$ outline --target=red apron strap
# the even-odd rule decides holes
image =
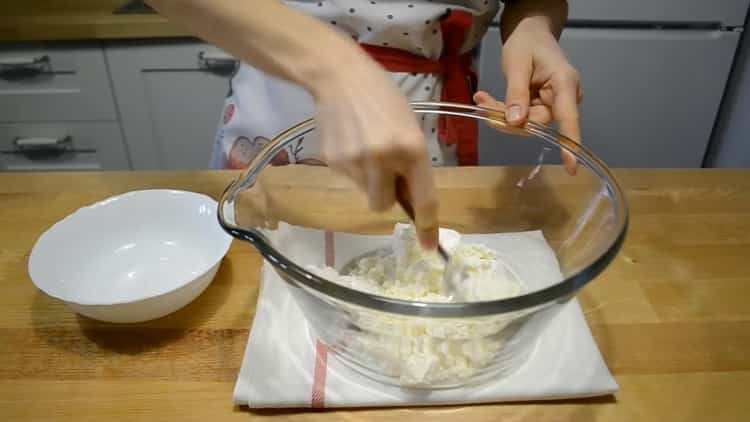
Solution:
[[[441,27],[444,45],[443,54],[440,60],[444,65],[443,84],[441,96],[443,101],[465,104],[473,104],[473,95],[475,86],[476,75],[472,68],[472,58],[470,53],[461,54],[461,49],[472,24],[473,17],[470,13],[459,11],[451,11],[447,17],[441,21]],[[439,127],[439,135],[442,141],[449,144],[456,143],[458,163],[462,165],[476,165],[478,161],[478,150],[477,145],[478,129],[477,120],[452,116],[440,116]]]
[[[439,61],[431,60],[400,49],[363,44],[359,45],[387,70],[393,72],[433,73],[442,75],[441,101],[473,105],[472,97],[477,85],[477,76],[472,67],[472,58],[470,53],[460,54],[466,35],[471,27],[473,18],[471,14],[461,11],[451,11],[441,22],[443,42],[443,53]],[[462,165],[476,165],[478,160],[477,138],[478,134],[477,122],[472,119],[440,115],[438,125],[438,139],[445,144],[456,144],[458,162]]]
[[[428,73],[441,74],[443,71],[443,65],[438,61],[431,60],[411,53],[407,51],[395,48],[378,46],[367,44],[359,44],[369,55],[386,69],[391,72],[418,73]]]

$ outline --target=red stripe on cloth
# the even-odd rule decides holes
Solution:
[[[314,375],[311,398],[311,408],[325,408],[325,388],[327,372],[327,359],[328,349],[326,345],[319,340],[316,341],[316,342]]]
[[[325,264],[330,267],[334,267],[335,263],[335,259],[334,236],[333,232],[329,231],[326,231],[325,234],[324,246],[325,254]]]
[[[325,408],[325,388],[327,372],[327,362],[328,348],[322,341],[316,340],[314,371],[313,383],[311,397],[311,408]],[[327,266],[334,267],[335,263],[334,233],[330,231],[325,231],[324,236],[324,245],[325,263]]]

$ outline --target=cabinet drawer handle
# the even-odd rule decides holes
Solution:
[[[239,62],[232,56],[223,53],[200,51],[198,54],[198,63],[201,68],[214,71],[227,72],[232,72]]]
[[[48,55],[41,55],[34,57],[0,57],[0,71],[17,70],[25,69],[26,70],[33,70],[40,71],[50,64],[50,59]]]
[[[21,137],[15,138],[13,142],[17,151],[22,152],[50,153],[55,152],[63,152],[72,149],[72,136],[65,136],[60,138],[40,137]]]

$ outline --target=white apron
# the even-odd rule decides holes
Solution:
[[[357,42],[401,49],[432,60],[441,57],[442,47],[440,19],[450,9],[465,11],[473,15],[472,27],[465,39],[462,51],[471,51],[478,44],[499,8],[499,0],[443,0],[439,1],[355,0],[330,0],[320,1],[290,0],[285,4],[301,12],[314,16],[352,37]],[[214,143],[210,168],[244,168],[277,133],[313,116],[314,104],[311,96],[299,86],[277,79],[243,63],[232,78]],[[439,101],[441,93],[440,76],[432,74],[402,73],[389,72],[390,76],[410,101]],[[433,166],[457,165],[455,146],[449,146],[437,141],[437,116],[422,116],[420,120]],[[316,132],[312,131],[301,146],[292,145],[276,158],[278,164],[294,163],[304,159],[320,158]]]

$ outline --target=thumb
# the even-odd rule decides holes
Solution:
[[[506,117],[509,123],[514,126],[520,126],[524,124],[528,116],[530,97],[530,83],[532,71],[532,65],[530,57],[522,57],[509,57],[504,61],[505,65],[505,74],[507,81],[507,88],[505,102],[507,108]]]

